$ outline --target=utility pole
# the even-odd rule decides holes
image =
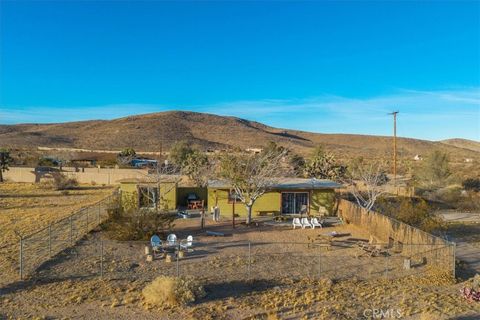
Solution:
[[[397,150],[396,131],[396,123],[397,115],[399,112],[400,111],[395,111],[389,114],[392,115],[393,115],[394,124],[393,129],[393,170],[394,182],[394,186],[396,186],[397,172]]]

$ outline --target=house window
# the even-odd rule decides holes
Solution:
[[[157,208],[159,201],[159,192],[158,187],[144,186],[139,186],[138,188],[139,202],[139,208]]]
[[[282,192],[282,214],[293,214],[306,213],[308,212],[309,196],[309,192]]]
[[[233,202],[237,203],[241,202],[240,196],[234,191],[236,190],[229,190],[228,193],[228,203],[233,203]]]

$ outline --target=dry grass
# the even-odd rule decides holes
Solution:
[[[203,287],[191,278],[181,278],[160,276],[142,290],[142,294],[147,304],[161,308],[180,306],[191,303],[206,295]]]
[[[17,251],[15,246],[18,242],[18,237],[16,233],[23,235],[27,235],[39,229],[47,226],[51,223],[69,215],[83,207],[96,202],[104,198],[108,195],[112,193],[113,189],[109,188],[81,186],[76,189],[70,190],[66,193],[46,188],[41,184],[17,183],[0,183],[0,266],[8,268],[16,261]]]
[[[301,319],[359,319],[366,308],[399,309],[405,319],[449,319],[455,316],[480,313],[480,304],[471,304],[461,297],[458,289],[463,284],[454,284],[453,279],[440,271],[431,270],[420,278],[414,276],[401,279],[360,281],[354,278],[335,282],[328,279],[311,280],[307,279],[293,281],[286,278],[274,286],[263,290],[241,293],[212,300],[208,299],[185,305],[170,297],[173,293],[168,288],[174,288],[178,285],[174,278],[160,280],[148,285],[143,291],[144,283],[128,280],[103,281],[98,279],[72,280],[40,284],[32,288],[0,297],[0,310],[4,310],[5,314],[14,316],[27,315],[31,318],[41,315],[48,317],[60,318],[70,311],[84,312],[86,318],[93,318],[96,310],[101,308],[104,320],[119,313],[123,315],[132,310],[138,317],[121,316],[126,319],[144,318],[149,319]],[[169,308],[162,308],[165,301],[158,297],[166,292],[168,298]],[[145,291],[150,287],[147,297],[153,295],[155,301],[148,303]],[[161,307],[151,308],[148,304],[161,303]],[[193,300],[187,297],[186,302]]]

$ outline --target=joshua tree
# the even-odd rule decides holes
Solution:
[[[3,172],[8,171],[9,169],[10,164],[14,161],[13,160],[10,155],[10,151],[6,149],[2,148],[0,148],[0,182],[3,182]]]
[[[238,200],[245,205],[248,213],[246,223],[250,225],[252,218],[252,208],[256,200],[277,183],[278,177],[285,175],[285,166],[282,165],[284,161],[287,151],[285,150],[273,150],[269,149],[259,154],[249,155],[251,154],[227,154],[221,159],[220,168],[221,176],[226,182],[230,184]]]
[[[135,159],[136,155],[136,153],[134,149],[132,148],[124,148],[117,156],[117,162],[121,165],[126,165],[130,164],[133,159]]]
[[[186,141],[181,141],[177,142],[172,146],[170,150],[169,157],[172,162],[179,167],[183,167],[184,162],[187,160],[188,156],[195,152],[195,149]]]
[[[347,169],[345,166],[338,164],[333,154],[327,152],[320,146],[314,149],[312,156],[308,160],[305,166],[305,175],[308,177],[313,177],[321,179],[330,179],[336,181],[343,179],[345,177]]]

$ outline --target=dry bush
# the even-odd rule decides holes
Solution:
[[[421,199],[403,197],[403,198],[398,197],[396,198],[383,198],[376,202],[376,210],[388,216],[403,222],[407,224],[421,229],[427,232],[431,232],[444,230],[445,228],[443,221],[434,214],[432,209],[425,200]]]
[[[162,235],[172,230],[176,214],[167,212],[161,210],[145,209],[141,209],[137,208],[137,200],[136,193],[132,194],[125,194],[122,196],[120,210],[109,213],[109,220],[101,226],[109,239],[124,241],[135,240],[147,240],[154,234]]]
[[[160,276],[142,290],[142,294],[147,304],[159,307],[172,307],[185,305],[196,301],[196,300],[205,296],[205,291],[201,285],[190,277],[183,278]]]
[[[456,207],[460,210],[465,211],[476,211],[480,210],[480,192],[468,191],[467,191],[458,202]]]
[[[66,190],[73,189],[78,186],[78,181],[74,178],[67,177],[67,176],[61,173],[56,173],[52,174],[52,179],[46,181],[42,183],[43,187],[47,189],[62,190]]]
[[[445,319],[445,317],[443,317],[437,313],[427,312],[422,312],[422,314],[420,316],[420,320],[438,320]]]
[[[470,191],[480,192],[480,178],[466,178],[462,183],[463,188],[466,190],[472,190]]]

